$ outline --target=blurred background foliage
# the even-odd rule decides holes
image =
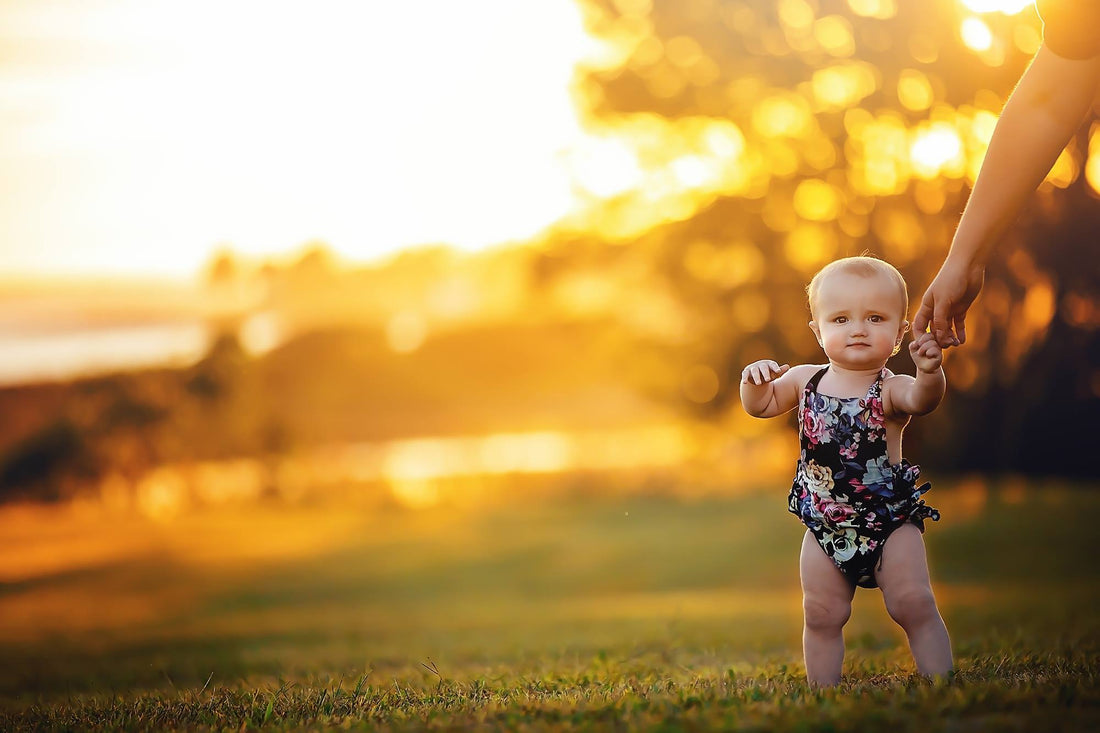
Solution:
[[[322,242],[307,243],[294,263],[261,262],[237,255],[229,244],[209,265],[201,293],[211,346],[196,364],[0,389],[0,499],[93,497],[168,517],[185,503],[268,496],[296,499],[338,485],[374,502],[431,503],[447,491],[521,493],[549,473],[602,471],[650,488],[704,487],[719,491],[785,480],[796,453],[791,421],[755,421],[741,414],[736,385],[744,364],[765,357],[792,364],[823,361],[808,329],[804,285],[817,268],[836,257],[870,252],[896,264],[910,283],[910,314],[944,256],[1003,102],[1041,41],[1041,23],[1029,3],[1016,13],[975,13],[956,0],[905,3],[897,0],[580,0],[590,34],[605,41],[605,53],[577,71],[574,99],[594,142],[567,155],[583,207],[533,239],[471,254],[429,245],[366,267],[340,262]],[[1094,114],[1086,120],[999,249],[968,322],[969,342],[946,359],[949,393],[941,407],[909,428],[908,454],[929,471],[1091,476],[1088,458],[1100,406],[1100,361],[1097,242],[1100,237],[1100,127]],[[905,350],[889,364],[897,372],[913,372]]]

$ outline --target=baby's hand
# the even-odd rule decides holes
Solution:
[[[788,364],[779,365],[776,361],[764,359],[754,362],[743,369],[741,383],[746,384],[752,383],[758,385],[767,383],[777,378],[788,371],[790,367]]]
[[[909,350],[914,363],[919,370],[928,373],[934,372],[942,365],[943,351],[937,342],[934,334],[930,332],[924,332],[913,339],[909,345]]]

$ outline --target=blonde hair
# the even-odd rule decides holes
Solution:
[[[867,278],[877,275],[883,275],[894,282],[898,287],[902,302],[901,319],[905,320],[908,309],[908,295],[906,283],[900,272],[890,263],[872,256],[863,255],[838,259],[828,264],[815,274],[806,288],[811,315],[813,315],[815,303],[820,286],[824,279],[830,275],[842,272],[846,272]]]

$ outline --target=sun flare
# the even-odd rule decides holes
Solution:
[[[575,64],[594,49],[575,3],[550,0],[518,4],[504,0],[289,4],[116,0],[92,4],[69,0],[0,5],[0,142],[0,182],[11,204],[0,211],[9,271],[192,273],[220,246],[255,255],[288,252],[319,238],[348,259],[361,260],[408,245],[440,242],[473,249],[532,235],[567,212],[574,202],[569,175],[558,154],[582,135],[570,94]]]

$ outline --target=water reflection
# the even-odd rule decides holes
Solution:
[[[210,335],[207,325],[200,322],[175,322],[158,324],[125,325],[68,331],[31,333],[12,331],[0,331],[0,384],[14,384],[43,380],[61,380],[81,376],[157,366],[185,366],[198,360],[208,350]]]

